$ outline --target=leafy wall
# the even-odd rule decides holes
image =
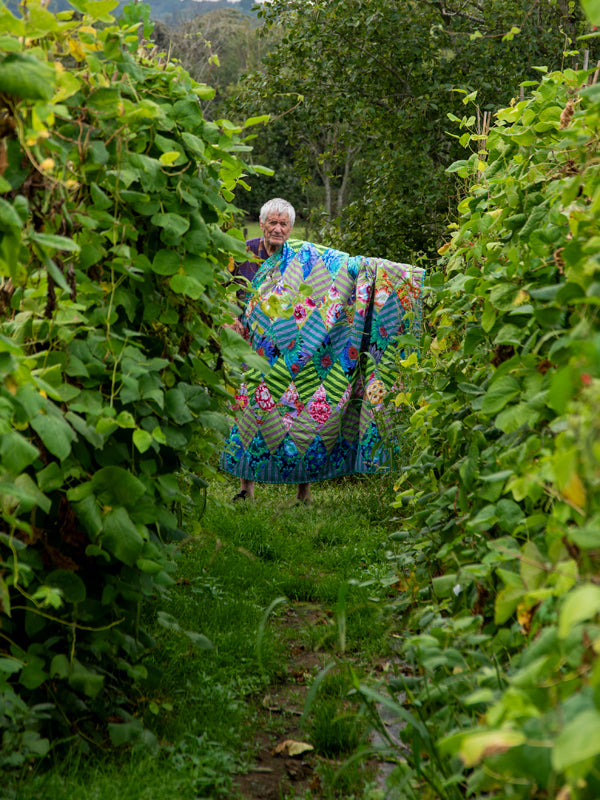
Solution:
[[[498,112],[487,139],[469,132],[475,116],[453,117],[474,152],[449,168],[466,182],[460,213],[431,284],[433,309],[422,360],[400,365],[407,379],[395,402],[408,413],[402,435],[407,457],[396,489],[404,527],[395,534],[404,630],[403,654],[410,666],[394,688],[406,692],[409,712],[405,741],[412,743],[412,755],[397,771],[398,785],[414,792],[428,782],[435,797],[595,798],[599,796],[600,716],[600,646],[598,569],[600,553],[600,279],[598,205],[600,196],[599,153],[600,92],[592,71],[542,71],[542,81],[525,84],[530,96]]]
[[[185,474],[190,491],[199,491],[216,442],[227,427],[223,412],[229,384],[247,348],[236,335],[220,327],[230,319],[225,287],[231,258],[246,252],[241,232],[232,228],[233,191],[245,172],[239,155],[248,149],[233,124],[206,122],[201,104],[213,91],[193,81],[181,68],[151,57],[143,46],[143,25],[135,8],[118,26],[110,14],[113,0],[75,2],[76,10],[54,15],[34,0],[19,18],[0,5],[1,40],[0,73],[0,699],[3,736],[0,764],[17,764],[48,749],[47,734],[57,737],[65,731],[101,742],[108,728],[114,737],[121,737],[131,697],[148,676],[139,659],[154,644],[139,626],[143,599],[164,592],[172,581],[174,552],[172,542],[181,537],[175,509],[183,499],[180,477]],[[199,632],[188,632],[196,646],[207,645]]]

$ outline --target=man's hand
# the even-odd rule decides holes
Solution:
[[[222,327],[230,329],[234,331],[244,338],[245,334],[245,327],[238,318],[231,324],[226,324]]]

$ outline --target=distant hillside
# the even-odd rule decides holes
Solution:
[[[231,0],[144,0],[151,8],[151,19],[163,21],[168,24],[175,24],[221,8],[235,9],[250,16],[256,16],[256,11],[252,11],[256,6],[255,0],[239,0],[235,2]],[[50,0],[49,9],[55,12],[67,10],[72,8],[66,0]],[[121,1],[113,13],[118,16],[121,8],[126,4],[125,0]]]

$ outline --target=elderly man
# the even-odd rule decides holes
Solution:
[[[254,497],[254,482],[298,484],[298,501],[309,502],[310,483],[357,473],[370,474],[390,468],[393,432],[385,401],[387,393],[399,390],[398,352],[406,359],[407,347],[414,346],[420,330],[423,269],[382,259],[358,256],[289,237],[294,223],[294,209],[279,197],[264,205],[259,218],[263,236],[248,245],[258,259],[240,265],[237,272],[251,281],[253,291],[245,296],[240,326],[255,351],[268,362],[263,370],[249,368],[238,394],[236,417],[221,457],[221,468],[241,478],[241,489],[235,500]]]
[[[243,277],[251,283],[263,261],[276,253],[290,236],[295,220],[295,210],[289,202],[280,198],[273,198],[265,203],[260,210],[259,223],[263,236],[251,239],[246,242],[249,251],[261,261],[251,260],[236,265],[234,275]],[[233,498],[234,502],[247,499],[254,499],[254,493],[255,481],[241,476],[240,490]],[[310,503],[310,483],[305,483],[298,484],[297,501],[306,504]],[[244,335],[245,328],[242,322],[237,320],[233,327],[239,334]],[[243,290],[238,293],[238,297],[245,295]]]

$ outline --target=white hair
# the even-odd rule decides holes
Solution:
[[[290,221],[290,226],[293,227],[295,220],[295,211],[293,206],[287,201],[281,198],[273,198],[265,203],[261,208],[260,213],[260,222],[264,224],[268,216],[272,213],[280,214],[287,213]]]

